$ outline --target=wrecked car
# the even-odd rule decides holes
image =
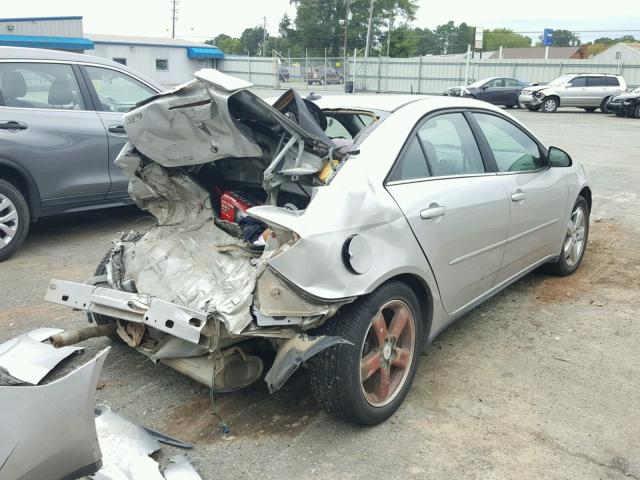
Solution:
[[[579,267],[587,241],[591,194],[583,167],[558,148],[545,146],[519,122],[496,107],[473,99],[403,95],[331,96],[310,101],[291,90],[269,104],[251,92],[249,83],[208,68],[195,73],[193,81],[144,101],[124,116],[129,142],[115,162],[130,178],[129,192],[133,200],[158,221],[147,233],[127,232],[119,236],[92,278],[84,284],[52,279],[46,300],[88,312],[90,323],[109,326],[110,335],[157,362],[167,365],[222,393],[241,388],[259,379],[265,368],[255,346],[267,344],[277,355],[264,379],[272,393],[303,363],[307,366],[314,396],[330,412],[352,422],[371,425],[384,421],[401,405],[412,383],[422,349],[450,323],[541,264],[557,275],[569,275]]]

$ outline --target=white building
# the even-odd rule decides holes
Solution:
[[[84,34],[81,16],[59,17],[0,18],[0,45],[55,49],[89,54],[109,59],[124,64],[140,72],[143,76],[166,86],[173,86],[189,80],[193,72],[201,68],[218,66],[217,63],[225,54],[215,46],[177,39],[144,37]]]
[[[640,43],[618,43],[599,53],[593,56],[592,59],[606,64],[640,64]]]

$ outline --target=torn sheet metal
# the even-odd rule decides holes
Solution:
[[[102,467],[92,478],[96,480],[164,480],[160,472],[158,463],[148,456],[161,448],[160,443],[151,435],[140,427],[132,423],[105,406],[97,406],[95,410],[95,424],[102,454]]]
[[[0,345],[0,384],[10,385],[24,383],[36,385],[61,361],[76,352],[83,350],[83,347],[66,347],[57,349],[50,344],[42,342],[54,334],[62,332],[62,330],[54,329],[38,329],[38,330],[24,334],[9,340]]]
[[[240,239],[233,237],[217,227],[210,216],[204,214],[175,226],[159,226],[151,230],[138,242],[123,242],[123,257],[125,279],[133,279],[139,292],[200,311],[205,311],[224,323],[230,333],[239,333],[251,322],[250,307],[256,279],[256,269],[250,262],[255,256]]]
[[[200,476],[185,456],[181,455],[170,457],[169,464],[164,471],[164,476],[166,480],[201,480]]]
[[[269,371],[265,376],[265,380],[271,394],[279,390],[300,365],[307,360],[323,350],[337,344],[345,344],[352,345],[352,343],[342,337],[332,336],[322,336],[312,337],[305,335],[299,335],[284,342],[279,349],[273,364]]]
[[[98,353],[94,358],[62,378],[42,386],[0,386],[0,479],[47,480],[66,478],[73,479],[92,474],[100,468],[101,455],[94,419],[94,397],[99,374],[106,358],[109,347]]]

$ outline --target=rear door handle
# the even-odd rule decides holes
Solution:
[[[28,127],[26,123],[21,122],[17,121],[10,120],[8,121],[0,121],[0,129],[7,130],[26,130]]]
[[[511,199],[516,202],[525,200],[526,196],[526,193],[521,191],[517,191],[511,195]]]
[[[118,124],[116,125],[110,125],[107,130],[111,133],[117,134],[126,135],[126,132],[123,126],[123,125]]]
[[[440,206],[436,203],[432,203],[428,208],[420,211],[420,215],[421,219],[432,219],[444,216],[446,213],[446,207]]]

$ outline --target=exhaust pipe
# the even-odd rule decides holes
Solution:
[[[114,322],[108,324],[91,326],[72,331],[67,331],[51,336],[51,341],[54,347],[59,348],[72,345],[91,338],[112,335],[116,333],[117,326]]]

